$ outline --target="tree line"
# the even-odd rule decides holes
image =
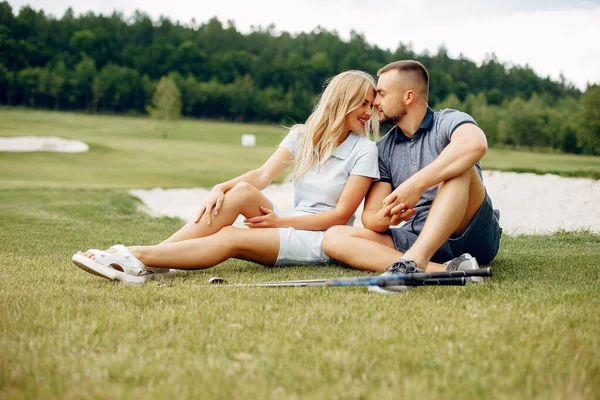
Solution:
[[[294,35],[276,32],[274,25],[254,27],[248,35],[238,31],[233,21],[222,22],[214,17],[199,25],[194,19],[184,24],[162,16],[157,22],[139,10],[129,17],[116,12],[110,15],[87,13],[76,16],[70,8],[60,19],[27,6],[15,11],[6,0],[0,3],[0,104],[66,110],[118,113],[148,113],[159,79],[166,77],[174,82],[180,94],[183,116],[242,121],[289,123],[303,121],[309,113],[326,79],[346,69],[361,69],[374,75],[381,66],[398,59],[417,59],[429,69],[431,82],[430,105],[435,109],[446,107],[460,108],[472,114],[484,129],[492,145],[544,147],[575,153],[600,154],[599,109],[600,96],[597,85],[589,86],[584,93],[563,78],[557,81],[539,76],[528,66],[511,65],[500,61],[492,54],[480,65],[462,56],[456,59],[450,57],[443,46],[434,53],[418,53],[402,42],[402,34],[398,32],[399,46],[393,51],[368,43],[363,35],[353,31],[346,42],[336,32],[318,28],[311,32]]]

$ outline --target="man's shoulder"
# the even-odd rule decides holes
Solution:
[[[474,118],[469,114],[465,112],[459,110],[446,108],[438,111],[434,111],[434,123],[436,127],[440,127],[449,126],[461,122],[471,122],[476,124]]]

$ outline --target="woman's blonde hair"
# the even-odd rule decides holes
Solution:
[[[296,180],[302,176],[318,163],[323,167],[338,145],[339,140],[343,134],[346,116],[353,111],[361,107],[370,90],[375,91],[375,82],[373,77],[366,72],[355,70],[347,70],[331,78],[325,83],[326,87],[317,102],[311,114],[305,124],[298,124],[293,126],[289,132],[297,131],[298,137],[298,149],[294,161],[294,167],[286,180]],[[371,117],[361,132],[357,132],[371,139],[372,134],[377,139],[379,132],[378,120],[375,113],[372,114],[376,117]]]

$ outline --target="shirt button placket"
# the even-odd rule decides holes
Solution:
[[[414,174],[415,173],[417,168],[417,158],[415,148],[415,140],[414,136],[413,136],[410,141],[410,160],[411,170]]]

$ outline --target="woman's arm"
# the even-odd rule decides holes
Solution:
[[[261,167],[247,172],[231,180],[215,185],[215,189],[217,187],[225,193],[235,186],[237,183],[244,182],[251,184],[260,190],[264,189],[289,166],[293,158],[292,152],[283,147],[279,147]]]
[[[246,225],[252,228],[287,227],[291,227],[301,230],[308,230],[323,231],[334,225],[345,225],[356,210],[365,196],[372,182],[373,178],[357,175],[351,175],[346,183],[336,206],[333,210],[323,212],[309,215],[282,217],[276,215],[270,210],[264,209],[265,215],[256,217],[250,218],[245,221]]]

